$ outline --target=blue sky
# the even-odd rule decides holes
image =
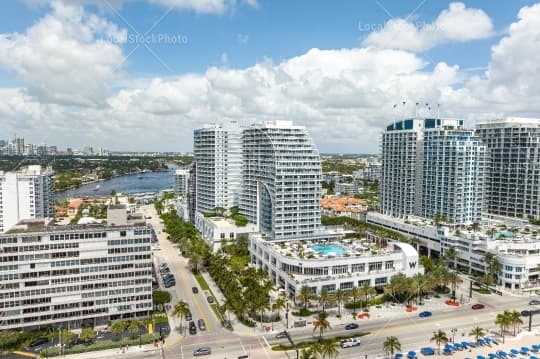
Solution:
[[[204,100],[196,105],[172,103],[176,95],[192,96],[193,92],[223,76],[226,81],[239,80],[242,86],[265,86],[269,69],[284,73],[295,80],[290,84],[269,88],[292,101],[285,112],[276,111],[276,118],[290,117],[307,126],[323,152],[377,152],[377,143],[373,138],[379,129],[376,120],[390,121],[388,113],[383,111],[379,114],[371,110],[399,97],[415,101],[440,101],[443,94],[452,94],[452,105],[459,102],[464,91],[481,91],[466,111],[448,110],[449,114],[469,118],[472,110],[477,116],[526,114],[535,115],[536,111],[526,107],[510,108],[504,104],[495,109],[490,103],[501,103],[500,99],[487,99],[492,84],[485,72],[491,63],[501,64],[501,60],[494,61],[491,48],[509,35],[509,26],[517,21],[521,8],[533,8],[534,1],[467,1],[455,7],[444,1],[257,1],[204,0],[224,7],[221,11],[200,10],[195,0],[117,0],[113,6],[107,1],[77,0],[67,1],[62,5],[83,12],[81,23],[69,23],[70,32],[62,29],[54,39],[66,32],[66,38],[50,43],[63,49],[50,49],[47,41],[33,45],[31,29],[40,25],[46,17],[52,17],[59,23],[72,21],[45,0],[23,0],[3,4],[0,14],[0,35],[5,38],[3,51],[0,36],[0,86],[14,98],[14,103],[20,97],[27,101],[12,118],[25,117],[20,121],[11,120],[7,127],[10,132],[18,131],[30,139],[39,137],[27,130],[38,112],[54,127],[60,127],[66,120],[99,123],[102,116],[120,116],[121,111],[127,112],[126,101],[149,93],[148,102],[156,103],[155,92],[162,89],[167,108],[137,109],[136,117],[144,118],[146,114],[168,126],[181,129],[181,145],[171,137],[171,144],[159,140],[160,136],[150,140],[133,141],[136,131],[125,141],[112,141],[121,126],[104,125],[84,136],[63,131],[47,136],[64,148],[77,138],[84,144],[94,143],[115,149],[133,149],[135,143],[145,150],[190,150],[191,127],[210,121],[272,119],[272,111],[266,104],[278,105],[279,101],[266,97],[258,103],[249,103],[249,96],[232,92],[238,89],[237,85],[228,93],[220,88],[219,95],[205,91]],[[347,102],[339,109],[320,98],[311,103],[316,87],[308,87],[300,95],[296,87],[305,84],[307,74],[292,65],[294,57],[301,63],[321,66],[321,78],[325,78],[326,71],[332,72],[332,56],[336,56],[337,67],[344,66],[342,74],[358,74],[349,90],[346,75],[329,75],[328,79],[343,81],[335,83],[340,103],[344,96],[366,98],[366,92],[372,92],[374,83],[384,82],[380,92],[398,82],[396,93],[356,106]],[[400,19],[417,28],[431,24],[445,11],[458,14],[451,19],[459,25],[457,18],[463,9],[469,13],[480,12],[485,23],[469,36],[456,29],[437,34],[426,32],[402,47],[410,38],[392,43],[374,36],[392,19]],[[153,42],[146,44],[113,42],[100,57],[93,46],[103,39],[111,40],[106,32],[84,23],[91,16],[115,26],[128,37],[151,30],[148,35],[182,43],[176,44]],[[66,76],[66,89],[58,78],[58,66],[81,68],[106,66],[118,76],[103,75],[89,93],[85,88],[75,100],[69,96],[82,87],[80,78]],[[388,72],[388,78],[364,79],[360,72],[377,73],[364,65],[357,68],[351,61],[360,61],[350,52],[370,48],[362,60],[369,63],[386,49],[396,52],[383,55],[397,65],[404,62],[409,65]],[[356,123],[361,123],[349,137],[329,141],[324,135],[324,123],[333,121],[343,124],[345,133]],[[415,95],[418,77],[425,75],[432,79],[441,77],[441,83],[424,93]],[[45,59],[52,54],[61,62],[40,66],[24,55],[34,51]],[[69,53],[69,44],[73,44],[74,53],[93,50],[82,63],[69,63],[80,58]],[[79,34],[92,33],[92,39],[78,39]],[[371,134],[358,142],[357,136],[363,133]],[[327,51],[321,54],[309,51],[316,48]],[[356,107],[356,112],[343,111],[351,106]],[[137,123],[132,126],[138,130],[145,127]],[[123,59],[112,65],[114,56]],[[191,73],[194,79],[185,79]],[[0,117],[9,115],[0,111]],[[362,88],[364,82],[371,87]]]

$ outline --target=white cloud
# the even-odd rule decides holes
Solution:
[[[493,31],[493,25],[491,19],[483,10],[479,9],[468,8],[462,3],[458,2],[450,3],[449,8],[442,11],[434,22],[430,23],[426,23],[412,22],[407,19],[395,18],[388,21],[381,30],[372,32],[364,39],[363,44],[367,46],[372,46],[380,48],[389,48],[402,49],[412,51],[424,51],[441,44],[452,42],[464,42],[489,37]],[[366,30],[370,30],[370,26],[364,29],[360,23],[360,30]]]
[[[237,36],[237,40],[240,44],[244,44],[248,42],[249,40],[249,35],[245,34],[238,34]]]
[[[228,62],[228,54],[225,52],[223,52],[220,57],[221,61],[223,64],[227,64]]]
[[[168,8],[172,8],[182,10],[192,10],[198,13],[207,14],[221,14],[229,10],[234,9],[237,5],[237,0],[61,0],[71,5],[95,4],[104,8],[109,8],[118,9],[125,3],[129,2],[144,1]],[[52,0],[22,0],[30,5],[39,5],[48,4]],[[255,0],[244,0],[242,2],[252,7],[258,7],[258,2]]]
[[[414,102],[431,103],[435,114],[435,103],[441,103],[441,115],[474,119],[495,115],[538,115],[540,111],[540,54],[536,50],[540,45],[540,4],[523,8],[505,36],[492,48],[491,59],[483,75],[463,71],[456,65],[442,62],[430,67],[421,55],[404,50],[373,47],[332,50],[312,49],[303,54],[277,63],[267,59],[245,68],[210,67],[205,72],[147,79],[124,79],[121,89],[113,91],[108,87],[116,77],[102,75],[95,67],[110,68],[110,54],[122,59],[121,50],[109,44],[105,47],[96,39],[97,33],[121,36],[124,32],[100,18],[93,18],[77,7],[59,6],[23,34],[0,35],[0,62],[13,70],[28,84],[28,88],[0,89],[0,122],[5,133],[40,134],[34,140],[76,147],[80,144],[91,143],[117,149],[174,150],[188,151],[191,147],[192,129],[206,122],[236,120],[241,122],[270,119],[289,119],[306,126],[322,151],[378,152],[379,130],[394,119],[414,115]],[[100,106],[73,106],[82,100],[104,104]],[[54,41],[39,35],[45,26],[52,33]],[[393,105],[404,100],[408,103],[395,109]],[[453,39],[462,39],[465,35],[454,32]],[[35,89],[49,88],[47,93]],[[446,21],[444,13],[438,17]]]
[[[107,94],[109,83],[116,75],[115,71],[124,60],[121,48],[108,41],[101,40],[100,37],[119,40],[125,36],[125,30],[118,28],[116,25],[94,15],[86,14],[81,6],[70,6],[55,1],[52,5],[52,12],[27,29],[26,33],[0,34],[0,65],[15,72],[28,86],[30,94],[35,96],[42,102],[83,105],[87,106],[99,104]]]

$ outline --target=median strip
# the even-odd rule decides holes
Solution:
[[[302,349],[310,347],[314,343],[319,342],[318,338],[314,340],[298,342],[295,346],[291,345],[284,345],[280,344],[273,347],[272,348],[273,351],[285,351],[298,349]],[[326,341],[337,342],[343,339],[354,338],[364,336],[371,333],[368,332],[364,333],[356,333],[346,336],[338,336],[321,339],[324,343]]]

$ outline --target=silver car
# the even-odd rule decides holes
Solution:
[[[194,356],[198,356],[209,355],[211,354],[211,348],[209,347],[201,347],[197,349],[196,349],[193,354]]]

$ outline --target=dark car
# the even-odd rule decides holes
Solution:
[[[419,317],[424,318],[432,316],[432,312],[428,311],[424,311],[420,313],[419,312]]]
[[[172,287],[176,285],[176,283],[173,279],[172,281],[168,281],[164,283],[164,287],[167,288],[168,288]]]
[[[193,294],[197,294],[198,292],[198,288],[196,287],[192,287],[192,290]]]
[[[208,296],[207,299],[208,303],[214,303],[214,298],[212,296]]]
[[[529,303],[529,305],[540,305],[540,300],[531,300]]]
[[[276,335],[276,339],[280,339],[287,338],[288,336],[287,332],[285,331],[281,332],[280,332]]]
[[[198,322],[198,326],[200,331],[205,331],[206,329],[205,323],[203,319],[199,319]]]
[[[175,276],[173,274],[169,273],[167,273],[167,274],[163,276],[163,280],[166,281],[171,280],[175,280]]]
[[[194,322],[192,321],[190,321],[189,324],[189,332],[191,335],[195,335],[197,332],[197,330]]]
[[[190,313],[186,314],[186,321],[192,321],[192,315],[193,314]]]
[[[49,340],[47,338],[41,337],[43,338],[39,338],[33,341],[29,344],[29,348],[34,348],[42,345],[48,342]]]
[[[202,347],[197,349],[193,352],[194,357],[195,356],[211,355],[211,348],[209,347]]]
[[[351,330],[358,329],[359,327],[359,325],[355,323],[351,323],[346,325],[345,324],[345,329],[347,330]]]
[[[538,314],[540,313],[540,309],[536,309],[532,310],[523,310],[521,313],[522,316],[526,316]]]
[[[477,304],[472,305],[472,309],[475,310],[485,309],[484,308],[486,307],[482,304],[479,303]]]

